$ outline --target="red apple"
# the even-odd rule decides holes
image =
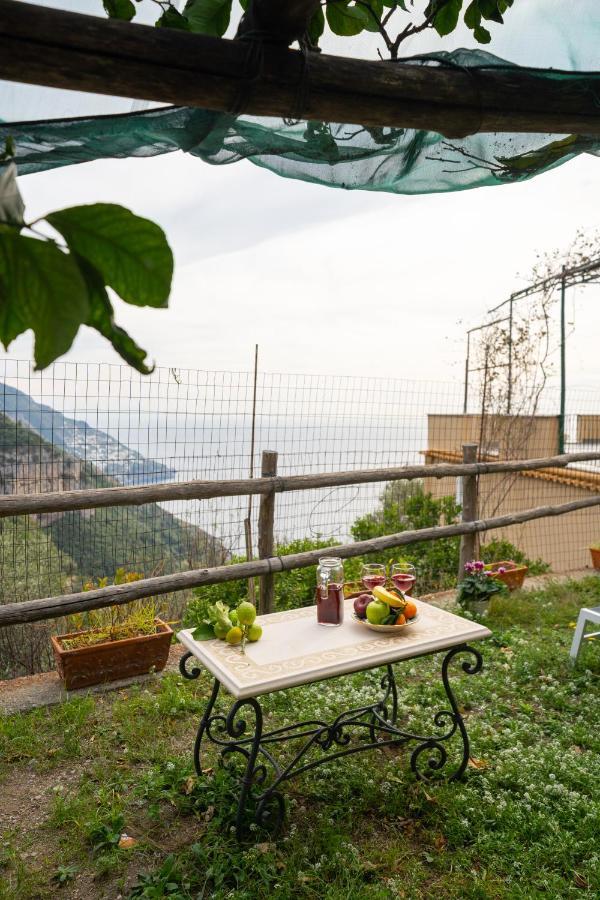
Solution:
[[[363,593],[354,599],[354,610],[357,616],[361,619],[366,619],[366,608],[373,598],[371,594]]]

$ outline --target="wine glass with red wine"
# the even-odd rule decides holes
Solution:
[[[401,561],[392,565],[390,575],[392,581],[395,587],[404,594],[411,595],[416,582],[416,571],[414,566],[408,562]]]
[[[367,590],[371,591],[378,586],[384,586],[386,582],[386,572],[384,564],[374,563],[369,563],[362,566],[361,576],[363,585]]]

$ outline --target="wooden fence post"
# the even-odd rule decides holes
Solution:
[[[462,522],[474,521],[477,517],[478,494],[477,475],[462,476]],[[475,558],[475,550],[477,537],[475,533],[461,535],[458,578],[460,581],[464,576],[464,564]],[[473,463],[477,461],[478,443],[466,443],[462,445],[463,463]]]
[[[258,528],[258,550],[260,558],[271,558],[274,553],[274,525],[275,503],[275,490],[261,496],[259,509]],[[260,585],[259,610],[261,614],[273,612],[274,608],[274,576],[271,572],[260,577]],[[277,473],[277,465],[278,453],[274,451],[263,451],[262,456],[261,477],[274,477]]]

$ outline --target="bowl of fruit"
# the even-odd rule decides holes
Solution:
[[[363,592],[354,599],[354,618],[360,624],[374,631],[389,634],[397,634],[404,628],[414,623],[417,619],[417,607],[414,601],[400,592],[391,591],[381,587],[374,587],[372,592]]]

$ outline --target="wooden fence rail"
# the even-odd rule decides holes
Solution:
[[[429,541],[497,529],[541,518],[557,516],[600,505],[600,494],[591,497],[556,506],[539,507],[489,519],[403,532],[358,542],[283,556],[212,568],[206,568],[144,579],[137,582],[55,597],[9,604],[0,607],[0,627],[55,618],[75,613],[128,602],[133,600],[201,586],[266,575],[315,565],[320,557],[333,554],[345,559],[422,541]]]
[[[550,468],[562,468],[571,463],[596,460],[600,460],[600,452],[580,452],[535,459],[461,464],[448,463],[347,471],[307,475],[264,477],[252,479],[175,482],[156,485],[104,488],[31,494],[7,495],[0,497],[0,518],[17,515],[49,513],[118,506],[135,506],[149,503],[182,500],[203,500],[221,497],[248,495],[265,495],[285,492],[392,481],[482,475],[511,472],[515,473]]]

